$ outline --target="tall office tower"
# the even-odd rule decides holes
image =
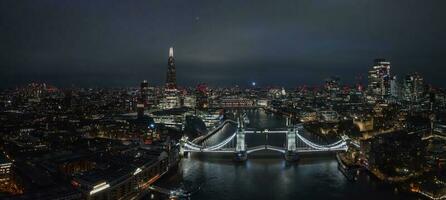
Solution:
[[[334,77],[334,76],[325,80],[325,84],[324,87],[326,91],[330,96],[330,97],[334,98],[335,97],[339,94],[340,90],[340,78],[338,77]]]
[[[398,81],[396,76],[393,76],[390,82],[390,94],[393,99],[398,101],[401,100],[401,85],[399,81]]]
[[[147,80],[144,80],[140,85],[140,95],[144,102],[146,104],[148,97],[148,92],[149,88]]]
[[[208,96],[209,94],[208,87],[205,83],[201,83],[197,85],[196,90],[196,101],[197,105],[196,107],[200,109],[207,108],[209,107],[209,103]]]
[[[406,101],[415,102],[419,102],[423,99],[425,92],[425,87],[423,77],[422,77],[417,73],[413,73],[408,75],[407,75],[404,81],[404,98]]]
[[[389,96],[391,91],[390,88],[390,84],[393,77],[391,77],[390,72],[390,62],[389,62],[384,59],[375,59],[374,64],[371,70],[369,71],[368,76],[368,92],[370,96],[372,96],[375,100],[380,99],[384,99]]]
[[[137,110],[138,118],[142,118],[144,116],[144,112],[147,105],[148,95],[148,84],[147,80],[144,80],[140,85],[139,98],[138,96]]]
[[[166,87],[169,89],[174,89],[177,87],[176,82],[176,73],[175,62],[173,52],[173,47],[170,47],[169,51],[168,66],[167,74],[166,79]]]

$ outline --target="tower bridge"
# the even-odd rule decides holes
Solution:
[[[185,154],[190,153],[230,153],[234,154],[237,160],[246,160],[249,154],[259,151],[266,150],[274,151],[282,153],[287,161],[293,161],[298,159],[298,155],[303,153],[330,152],[347,151],[348,147],[347,142],[348,138],[342,137],[340,140],[330,144],[318,144],[304,137],[302,133],[304,129],[302,124],[292,125],[291,121],[288,117],[287,120],[286,127],[280,129],[270,130],[266,129],[262,130],[254,129],[246,129],[244,125],[244,120],[240,118],[236,121],[238,122],[228,120],[224,122],[219,126],[208,134],[200,137],[190,142],[187,138],[183,138],[180,143],[181,147],[181,153]],[[266,138],[271,134],[281,134],[286,136],[283,147],[270,145],[266,143],[257,146],[248,147],[246,140],[246,135],[265,135]],[[237,124],[237,128],[232,131],[230,135],[225,135],[225,129],[232,124]],[[222,140],[222,136],[225,136]]]

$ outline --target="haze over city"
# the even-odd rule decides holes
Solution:
[[[139,0],[126,3],[116,0],[82,1],[56,0],[36,1],[2,1],[0,7],[1,28],[0,65],[0,78],[2,87],[11,87],[32,82],[46,82],[64,87],[73,85],[86,87],[103,86],[111,87],[132,86],[135,80],[149,79],[151,84],[161,85],[164,81],[166,52],[170,46],[175,46],[179,82],[184,86],[193,86],[202,81],[217,86],[246,85],[255,80],[262,86],[271,85],[293,87],[300,85],[322,85],[321,80],[332,75],[339,76],[345,84],[353,84],[360,75],[366,84],[366,72],[376,58],[386,58],[393,63],[392,71],[401,75],[416,71],[429,78],[428,82],[440,86],[446,85],[440,73],[444,68],[442,57],[446,49],[444,34],[446,26],[443,20],[446,16],[443,10],[446,3],[442,1],[387,1],[383,0],[299,1],[286,0],[274,1],[145,1]]]

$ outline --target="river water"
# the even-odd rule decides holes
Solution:
[[[261,151],[249,156],[248,161],[241,163],[234,162],[232,155],[202,154],[193,154],[181,161],[177,171],[169,173],[158,181],[157,185],[167,188],[201,188],[189,198],[195,200],[224,200],[247,200],[270,199],[278,200],[301,199],[318,200],[329,199],[417,199],[415,197],[397,192],[392,186],[383,184],[367,173],[360,174],[355,182],[348,181],[338,169],[338,165],[334,155],[310,155],[302,158],[299,162],[290,164],[285,161],[280,153],[265,151]],[[247,112],[251,123],[247,126],[263,129],[267,128],[284,127],[285,120],[280,116],[268,113],[262,110],[254,110]],[[153,194],[147,199],[164,199],[168,197],[158,194]],[[272,143],[280,144],[283,139],[279,137],[267,139]],[[251,142],[260,141],[265,139],[253,138]],[[247,144],[251,141],[248,137]]]

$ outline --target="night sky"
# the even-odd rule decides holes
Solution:
[[[178,84],[184,86],[191,86],[203,81],[212,86],[248,85],[252,81],[256,81],[260,86],[277,85],[292,87],[303,84],[320,85],[324,79],[332,75],[339,76],[344,83],[353,83],[356,76],[362,75],[365,84],[367,71],[373,63],[373,59],[383,57],[392,61],[392,73],[402,76],[409,72],[419,71],[429,83],[446,88],[445,68],[446,44],[446,1],[442,0],[284,0],[197,1],[193,0],[10,0],[0,0],[0,87],[10,87],[34,81],[45,82],[58,86],[137,86],[141,80],[147,79],[151,85],[164,84],[166,74],[168,49],[174,45]]]

